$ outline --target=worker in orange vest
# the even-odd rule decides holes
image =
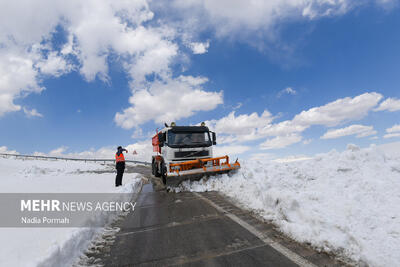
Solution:
[[[115,183],[116,187],[121,186],[122,184],[122,180],[125,167],[125,159],[123,153],[123,151],[128,152],[128,151],[120,146],[118,146],[117,151],[115,155],[116,161],[116,167],[117,173]]]

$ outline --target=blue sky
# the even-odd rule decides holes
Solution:
[[[49,4],[55,15],[48,21],[36,24],[23,17],[27,15],[16,5],[13,10],[22,18],[18,25],[10,27],[3,21],[0,30],[0,56],[3,62],[0,71],[0,95],[5,99],[0,110],[0,146],[23,153],[77,153],[87,151],[95,153],[105,148],[113,149],[117,145],[131,146],[147,155],[150,143],[149,135],[162,125],[162,121],[175,121],[179,124],[193,124],[205,121],[218,132],[220,151],[247,158],[260,154],[273,157],[282,157],[292,155],[309,155],[334,149],[343,150],[349,142],[364,146],[399,141],[400,90],[400,50],[400,18],[397,2],[369,2],[357,5],[326,4],[321,6],[316,2],[306,6],[287,7],[265,6],[258,15],[260,7],[249,7],[237,16],[234,7],[223,7],[227,15],[215,15],[220,7],[202,1],[186,6],[177,0],[169,6],[171,14],[163,11],[162,3],[138,1],[133,7],[122,4],[104,15],[104,10],[87,4],[91,14],[100,18],[93,26],[83,13],[81,17],[74,15],[75,5]],[[319,122],[294,116],[317,107],[311,116],[320,117]],[[335,101],[340,101],[334,108],[317,109]],[[329,131],[336,131],[327,139],[321,137]],[[279,17],[267,17],[278,9]],[[349,110],[337,118],[337,110]],[[311,16],[304,15],[311,5]],[[104,0],[104,7],[113,4]],[[291,130],[290,125],[302,128]],[[43,20],[39,14],[36,20]],[[264,111],[270,113],[262,117]]]

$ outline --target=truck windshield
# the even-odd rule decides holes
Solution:
[[[168,145],[174,147],[184,147],[203,146],[207,146],[211,145],[211,142],[210,137],[208,132],[197,132],[193,133],[187,132],[183,132],[175,133],[169,130],[168,135]]]

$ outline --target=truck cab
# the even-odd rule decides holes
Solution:
[[[204,124],[201,126],[177,126],[173,123],[172,125],[164,128],[152,138],[153,151],[158,153],[152,157],[152,169],[153,175],[160,177],[164,177],[171,168],[171,164],[180,163],[198,159],[213,158],[213,153],[212,146],[216,144],[216,137],[215,133],[210,131]]]
[[[177,126],[172,122],[170,127],[168,125],[155,135],[152,139],[153,151],[157,153],[152,158],[152,173],[157,177],[162,177],[163,184],[170,185],[178,185],[185,180],[198,180],[204,177],[212,176],[227,173],[232,173],[240,169],[240,164],[237,160],[230,164],[228,155],[217,157],[213,157],[213,151],[212,147],[216,144],[216,134],[202,123],[201,126]]]

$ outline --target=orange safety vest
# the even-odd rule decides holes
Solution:
[[[125,159],[123,154],[121,151],[121,153],[118,157],[118,155],[116,152],[115,159],[116,157],[116,162],[125,162]]]

